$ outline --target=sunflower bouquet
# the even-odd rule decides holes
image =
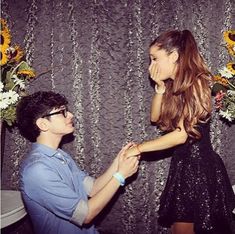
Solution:
[[[0,50],[1,60],[0,64],[1,68],[0,94],[0,117],[1,121],[5,121],[8,125],[8,126],[12,126],[14,124],[16,117],[16,106],[21,97],[26,95],[26,87],[29,82],[35,77],[35,72],[24,59],[24,53],[18,45],[11,46],[11,36],[10,31],[5,20],[1,19],[1,39]]]
[[[216,109],[219,113],[220,116],[224,119],[230,122],[234,121],[235,119],[235,61],[230,61],[232,62],[227,63],[225,67],[223,69],[219,70],[218,74],[213,77],[214,81],[214,84],[212,88],[212,93],[215,97],[215,105]],[[234,60],[235,52],[235,30],[230,30],[223,33],[224,39],[226,43],[226,47],[232,59],[233,57]]]

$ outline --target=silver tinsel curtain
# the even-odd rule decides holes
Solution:
[[[192,31],[198,43],[201,52],[213,73],[223,67],[228,61],[228,54],[223,45],[222,31],[234,28],[235,16],[235,0],[89,0],[2,0],[2,17],[7,20],[14,42],[21,45],[26,53],[26,59],[35,68],[39,77],[28,86],[30,93],[40,90],[52,90],[63,94],[68,98],[70,110],[74,113],[76,130],[73,141],[65,140],[63,148],[71,153],[78,164],[92,175],[97,176],[105,170],[123,145],[130,141],[139,142],[157,137],[159,133],[158,129],[150,124],[150,102],[154,91],[148,76],[148,48],[151,41],[162,32],[171,29],[188,29]],[[130,180],[128,185],[116,195],[112,201],[96,221],[97,227],[102,233],[117,234],[121,233],[162,234],[169,231],[158,226],[157,222],[159,198],[167,177],[170,152],[162,152],[155,154],[150,154],[143,157],[138,174]],[[30,145],[18,133],[16,128],[6,134],[2,171],[2,189],[18,189],[19,165]],[[234,141],[234,126],[224,125],[214,112],[211,125],[211,140],[214,148],[221,156],[225,163],[232,183],[235,184]]]

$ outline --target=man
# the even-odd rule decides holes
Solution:
[[[133,145],[127,144],[119,153],[105,173],[96,179],[89,176],[79,168],[69,154],[58,148],[63,136],[71,133],[75,130],[72,122],[73,116],[67,109],[67,102],[66,98],[59,94],[52,92],[38,92],[23,98],[17,106],[17,121],[20,132],[25,138],[33,142],[32,148],[27,157],[22,163],[20,173],[20,187],[27,210],[32,220],[35,232],[39,234],[52,233],[70,234],[77,233],[98,233],[91,222],[99,213],[111,199],[118,189],[120,185],[125,185],[125,178],[134,174],[138,168],[138,157],[125,158],[125,151]]]

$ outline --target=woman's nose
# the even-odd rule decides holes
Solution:
[[[149,67],[148,66],[149,73],[152,68],[154,64],[153,61],[151,61]]]

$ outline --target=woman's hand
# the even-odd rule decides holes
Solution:
[[[155,82],[160,89],[164,89],[165,87],[164,81],[162,80],[161,79],[162,75],[161,77],[161,71],[158,67],[156,63],[152,62],[149,67],[149,71],[151,79]]]
[[[125,157],[128,158],[135,156],[136,157],[139,159],[140,159],[140,152],[137,147],[136,145],[135,145],[131,147],[125,151]]]

